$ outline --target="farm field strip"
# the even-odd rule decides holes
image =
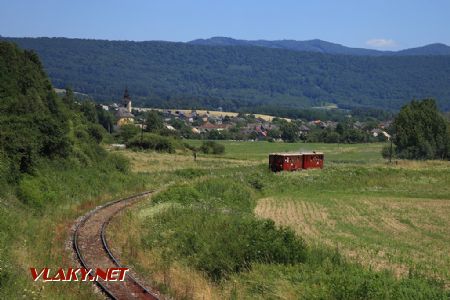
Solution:
[[[330,245],[343,249],[346,254],[359,262],[377,269],[390,269],[398,275],[405,275],[411,266],[415,265],[450,282],[450,274],[448,268],[450,261],[449,253],[450,245],[450,199],[381,198],[377,197],[351,197],[344,199],[331,199],[325,202],[319,200],[309,199],[305,200],[300,197],[271,197],[258,200],[255,212],[258,216],[271,219],[281,226],[288,226],[311,242],[323,241]]]

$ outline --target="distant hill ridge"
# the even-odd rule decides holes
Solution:
[[[450,55],[450,46],[440,43],[429,44],[421,47],[413,48],[397,51],[384,51],[361,48],[354,48],[348,47],[338,44],[316,39],[304,41],[290,40],[276,40],[272,41],[266,40],[242,40],[225,37],[214,37],[207,39],[198,39],[188,42],[188,43],[192,44],[210,46],[257,46],[271,48],[299,51],[324,53],[329,54],[354,55],[365,56],[363,55],[372,56],[397,55]]]
[[[124,87],[128,85],[134,104],[138,106],[169,108],[202,108],[213,109],[219,107],[229,111],[245,110],[270,113],[279,108],[306,108],[332,104],[344,109],[365,108],[397,109],[413,99],[436,98],[441,109],[450,111],[450,55],[430,55],[438,47],[442,54],[447,46],[435,45],[419,49],[408,49],[397,55],[338,55],[325,53],[328,44],[317,42],[315,47],[321,47],[322,53],[256,46],[207,46],[198,44],[154,41],[144,42],[96,40],[62,38],[2,38],[16,43],[23,48],[36,50],[55,87],[62,88],[68,86],[101,102],[112,102],[120,100]],[[412,55],[415,53],[426,53],[426,55]]]

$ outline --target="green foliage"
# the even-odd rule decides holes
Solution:
[[[112,112],[104,110],[102,107],[98,107],[97,105],[96,110],[98,122],[98,123],[103,126],[104,129],[107,130],[108,133],[111,133],[113,129],[115,119],[113,114],[112,113]]]
[[[169,247],[174,250],[173,256],[180,256],[186,259],[199,270],[203,271],[214,281],[219,281],[234,273],[249,270],[254,262],[265,263],[292,264],[304,261],[306,257],[306,247],[303,241],[295,236],[290,229],[277,229],[272,221],[264,221],[241,215],[227,214],[196,209],[179,209],[173,208],[157,216],[149,222],[148,226],[153,229],[156,225],[156,230],[149,230],[144,242],[147,247]]]
[[[226,177],[205,179],[197,183],[175,185],[153,197],[153,203],[168,203],[177,204],[172,208],[150,218],[146,226],[149,230],[143,240],[145,247],[168,250],[172,259],[178,257],[186,260],[198,269],[204,271],[212,280],[217,281],[227,278],[232,274],[250,269],[253,263],[268,263],[291,264],[304,261],[306,253],[306,247],[303,241],[295,236],[291,230],[276,227],[272,221],[264,221],[255,219],[251,213],[255,205],[254,192],[246,182]]]
[[[141,136],[136,136],[130,140],[126,143],[127,147],[134,149],[153,150],[160,152],[164,152],[173,153],[175,152],[175,143],[173,139],[155,134],[146,133]]]
[[[214,141],[204,141],[202,145],[201,145],[199,149],[202,153],[209,154],[223,154],[225,151],[225,146],[222,144],[218,143]]]
[[[294,295],[283,290],[286,286],[296,297],[328,299],[445,299],[448,295],[441,281],[427,278],[412,272],[409,277],[398,279],[388,271],[377,272],[356,263],[352,263],[343,257],[337,249],[331,249],[322,245],[308,246],[289,230],[274,227],[272,222],[254,218],[253,213],[256,197],[279,197],[279,202],[294,195],[302,195],[302,199],[313,199],[324,205],[330,204],[330,192],[335,197],[350,196],[361,193],[378,197],[425,196],[433,188],[422,178],[432,178],[433,186],[443,186],[440,190],[433,191],[433,197],[445,198],[448,171],[444,169],[439,173],[423,169],[417,170],[349,166],[329,167],[319,172],[311,172],[305,176],[298,174],[274,174],[266,170],[266,165],[248,170],[220,170],[220,176],[173,186],[152,198],[155,213],[145,219],[143,226],[142,247],[160,252],[170,263],[177,260],[206,273],[211,280],[225,287],[236,284],[242,298],[269,298],[273,295]]]
[[[226,110],[237,111],[241,109],[253,110],[258,106],[275,106],[288,112],[293,108],[302,108],[321,105],[331,101],[343,109],[367,107],[389,109],[399,109],[408,99],[432,96],[441,100],[440,107],[446,110],[450,109],[450,89],[448,85],[450,70],[450,56],[392,56],[372,57],[300,52],[260,47],[208,47],[181,43],[109,41],[51,38],[36,39],[24,38],[20,39],[10,39],[25,48],[37,51],[42,58],[54,84],[59,87],[65,87],[70,81],[75,91],[82,91],[102,101],[113,99],[122,92],[123,78],[129,78],[130,88],[135,96],[133,101],[139,105],[155,107],[216,108],[220,106]]]
[[[140,132],[142,130],[138,127],[132,124],[126,124],[128,125],[121,126],[119,132],[119,138],[121,142],[126,143],[127,143],[137,136]]]
[[[439,112],[435,101],[429,99],[420,101],[413,101],[409,104],[403,107],[395,119],[393,125],[393,140],[396,146],[397,157],[409,159],[450,159],[450,144],[449,123]]]
[[[106,134],[107,134],[104,128],[99,124],[90,124],[87,129],[88,132],[91,138],[98,144],[100,144],[103,140]]]
[[[302,264],[290,266],[276,265],[257,265],[252,272],[239,274],[231,279],[238,281],[238,284],[246,285],[249,298],[269,298],[273,295],[283,294],[285,285],[292,285],[299,299],[411,299],[446,299],[450,294],[443,289],[443,284],[437,280],[429,280],[422,276],[413,273],[408,277],[396,280],[392,274],[386,271],[378,272],[363,267],[357,264],[347,262],[336,250],[325,248],[312,247],[308,249],[306,261]],[[279,286],[280,281],[285,284]]]
[[[98,119],[97,112],[95,105],[95,104],[89,101],[83,101],[80,106],[80,110],[88,121],[92,123],[98,123]]]
[[[103,159],[99,158],[90,166],[86,167],[82,167],[78,164],[71,161],[63,160],[41,161],[34,175],[23,175],[18,186],[18,198],[30,208],[38,212],[43,212],[50,205],[59,205],[62,200],[72,196],[71,200],[78,201],[75,196],[81,194],[77,190],[88,185],[90,189],[96,189],[103,190],[107,189],[111,181],[118,177],[122,179],[129,175],[130,165],[128,160],[122,155],[114,153],[107,155],[102,155]],[[54,170],[62,170],[57,172]]]
[[[72,144],[68,137],[69,128],[67,123],[68,115],[67,111],[63,104],[53,91],[51,86],[44,72],[37,56],[33,53],[21,50],[9,43],[0,42],[0,108],[1,112],[0,119],[0,146],[11,161],[11,173],[16,179],[19,172],[32,173],[36,164],[40,157],[52,158],[57,157],[67,157],[70,153]]]
[[[192,179],[196,177],[202,176],[207,174],[207,172],[206,170],[190,168],[185,168],[187,169],[180,169],[175,171],[174,174],[178,176],[183,178]]]
[[[0,42],[0,108],[2,112],[0,116],[0,170],[3,178],[9,178],[8,184],[17,185],[18,197],[28,206],[41,209],[49,203],[55,204],[62,195],[52,190],[52,185],[55,178],[45,172],[55,168],[80,170],[85,167],[96,166],[101,170],[116,171],[126,173],[129,169],[129,164],[122,156],[110,155],[98,145],[106,135],[105,129],[98,123],[99,113],[92,102],[84,101],[79,104],[75,102],[73,92],[68,88],[62,98],[57,97],[44,71],[37,55],[31,52],[21,50],[11,43]]]
[[[253,192],[250,187],[238,181],[232,180],[229,178],[211,178],[194,185],[183,184],[181,185],[176,185],[167,189],[167,190],[156,195],[153,199],[154,203],[171,202],[189,206],[192,205],[196,207],[215,208],[225,208],[245,212],[251,212],[255,204]]]
[[[298,128],[294,123],[290,122],[283,122],[280,128],[281,132],[281,138],[285,141],[290,142],[294,142],[298,140],[299,138],[298,132]]]
[[[381,153],[382,157],[386,159],[392,158],[396,158],[396,146],[394,145],[387,145],[383,147]]]
[[[8,178],[10,171],[10,162],[7,156],[0,150],[0,197],[2,196],[7,186],[8,182]]]
[[[163,129],[164,128],[163,119],[161,115],[156,111],[153,110],[145,114],[145,123],[146,127],[145,130],[149,132],[157,132]]]
[[[113,165],[114,169],[122,173],[127,174],[129,173],[131,169],[129,160],[124,156],[120,154],[115,153],[111,153],[110,155],[109,153],[109,159],[108,161]]]
[[[18,190],[18,196],[23,202],[31,207],[35,208],[40,209],[45,205],[46,201],[53,197],[45,193],[46,185],[42,184],[32,176],[24,176],[21,181]]]

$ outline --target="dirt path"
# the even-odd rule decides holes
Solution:
[[[109,250],[104,232],[109,220],[122,209],[149,195],[150,191],[138,195],[112,202],[103,206],[97,208],[85,215],[78,225],[74,234],[73,243],[77,256],[84,268],[89,269],[102,268],[104,269],[118,267],[119,263]],[[100,287],[107,295],[113,299],[158,299],[161,297],[155,292],[147,289],[137,282],[128,272],[123,282],[106,282],[101,280],[97,282]]]

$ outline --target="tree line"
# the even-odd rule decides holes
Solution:
[[[216,108],[220,106],[227,110],[236,111],[247,108],[263,107],[267,105],[288,108],[307,108],[332,103],[346,109],[365,108],[399,109],[411,99],[419,99],[431,96],[440,100],[439,107],[445,110],[450,110],[450,56],[413,56],[373,57],[342,55],[330,55],[255,47],[212,47],[179,43],[157,42],[106,41],[57,38],[17,38],[12,40],[27,49],[35,49],[41,57],[53,83],[58,87],[72,86],[74,90],[91,95],[95,99],[101,101],[112,101],[119,99],[125,84],[134,92],[134,103],[143,106],[169,108]]]

